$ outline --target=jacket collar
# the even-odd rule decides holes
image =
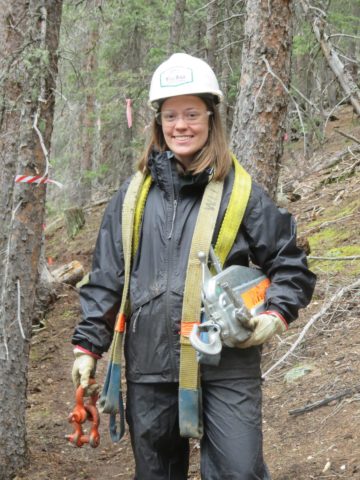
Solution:
[[[166,192],[177,190],[180,190],[185,187],[194,188],[204,187],[211,180],[212,174],[212,169],[208,168],[196,175],[186,175],[180,173],[176,167],[176,160],[173,152],[169,151],[160,152],[153,150],[149,157],[148,166],[152,177],[154,181],[160,188]]]

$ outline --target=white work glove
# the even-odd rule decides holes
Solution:
[[[96,358],[77,348],[75,348],[74,351],[75,359],[72,370],[72,379],[73,383],[76,388],[80,385],[84,388],[87,395],[91,395],[99,390],[99,385],[95,384],[89,385],[90,378],[95,378],[96,366],[97,362]]]
[[[275,334],[280,334],[287,330],[288,326],[286,322],[281,315],[276,312],[265,312],[254,317],[249,320],[249,327],[254,331],[251,335],[245,342],[239,343],[238,348],[247,348],[253,346],[260,345],[271,339]]]

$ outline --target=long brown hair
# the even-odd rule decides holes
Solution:
[[[214,167],[214,173],[213,179],[218,181],[223,179],[228,173],[231,167],[231,158],[220,114],[212,96],[198,95],[198,97],[204,101],[208,110],[213,113],[209,117],[209,132],[207,141],[191,164],[188,173],[195,174],[199,173],[209,167]],[[159,125],[154,116],[151,126],[151,136],[148,144],[140,158],[138,165],[138,169],[143,172],[148,172],[148,159],[151,152],[154,149],[161,152],[168,150],[168,147],[165,141],[161,125]],[[158,110],[161,111],[161,104]]]

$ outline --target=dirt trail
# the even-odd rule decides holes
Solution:
[[[295,416],[289,415],[289,410],[301,407],[360,384],[360,330],[358,323],[360,312],[360,293],[359,289],[346,296],[315,324],[306,335],[306,341],[264,382],[264,437],[266,458],[274,480],[342,479],[360,479],[360,394],[351,395],[310,412]],[[84,447],[76,450],[63,437],[72,430],[66,419],[73,406],[73,391],[70,374],[73,358],[70,340],[73,329],[80,315],[77,292],[73,288],[63,285],[58,299],[46,316],[44,328],[33,336],[29,374],[27,422],[31,464],[16,480],[81,480],[112,479],[129,480],[133,478],[133,462],[128,433],[120,444],[111,444],[107,429],[107,416],[102,416],[100,448],[94,449]],[[345,173],[355,160],[349,157],[330,171],[324,171],[299,180],[301,161],[298,172],[286,170],[287,182],[291,177],[296,184],[296,191],[302,198],[286,206],[297,216],[300,233],[307,232],[313,256],[328,255],[360,255],[359,236],[360,202],[360,175],[358,165],[350,176]],[[265,348],[263,370],[267,369],[290,348],[307,322],[339,287],[353,282],[360,275],[360,260],[344,262],[310,261],[319,278],[313,303],[292,326],[283,339],[276,339]],[[86,227],[75,239],[64,244],[65,232],[61,222],[47,236],[47,255],[54,259],[56,267],[75,259],[79,260],[89,269],[92,251],[104,205],[87,210]],[[337,126],[360,138],[360,128],[346,108]],[[198,447],[195,441],[192,447],[190,479],[201,480],[198,471]],[[325,147],[329,155],[347,145],[346,139],[333,135]],[[288,156],[301,159],[301,145],[288,146]],[[97,377],[102,379],[106,366],[106,360],[99,362]],[[298,367],[297,373],[306,373],[290,381],[285,381],[286,375],[295,374],[293,367]]]

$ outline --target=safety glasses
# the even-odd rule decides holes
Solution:
[[[156,121],[159,125],[168,126],[172,126],[176,124],[181,118],[187,125],[194,125],[204,123],[211,114],[212,116],[212,112],[208,111],[191,110],[187,110],[181,114],[177,112],[169,110],[166,110],[159,112],[155,115]]]

